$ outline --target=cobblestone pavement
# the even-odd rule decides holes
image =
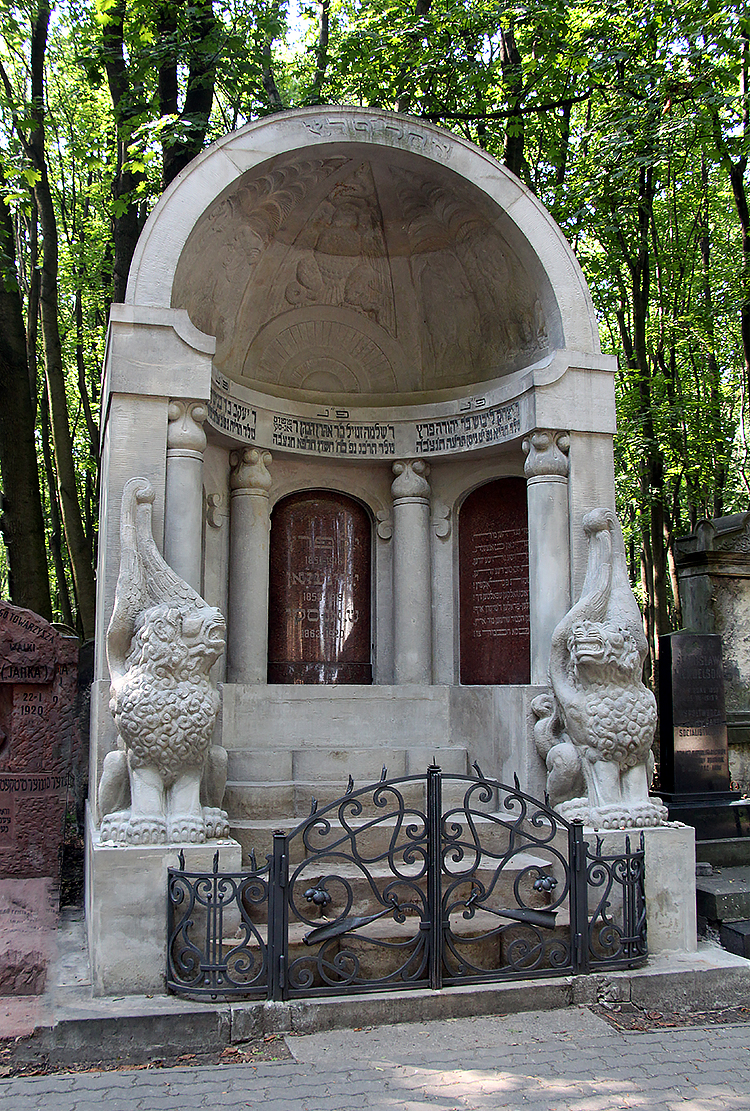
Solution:
[[[750,1024],[685,1027],[622,1033],[583,1007],[560,1011],[486,1017],[328,1033],[287,1039],[295,1060],[270,1063],[138,1071],[92,1072],[0,1080],[0,1100],[7,1111],[48,1108],[52,1111],[158,1111],[162,1109],[261,1108],[265,1111],[410,1111],[624,1111],[736,1111],[750,1109]]]

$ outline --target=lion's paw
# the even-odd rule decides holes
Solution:
[[[227,838],[229,835],[229,826],[227,813],[219,808],[209,807],[203,807],[203,814],[207,839],[216,839]]]
[[[137,845],[155,845],[167,843],[167,828],[165,819],[158,815],[131,815],[127,832],[127,839],[129,843]]]
[[[118,811],[103,817],[101,825],[100,836],[101,841],[111,841],[134,845],[147,845],[164,844],[167,840],[166,821],[158,815],[134,815],[129,811]]]
[[[130,814],[130,810],[113,812],[104,816],[101,821],[100,836],[100,841],[128,842],[127,831],[129,826]]]
[[[169,840],[173,843],[191,843],[196,844],[205,842],[207,835],[206,824],[202,815],[179,815],[170,819],[169,828]]]

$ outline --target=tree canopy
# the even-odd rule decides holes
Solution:
[[[211,139],[261,116],[299,106],[346,103],[410,113],[452,129],[496,156],[546,204],[572,243],[596,301],[604,347],[619,358],[616,458],[619,507],[653,652],[660,634],[680,624],[672,540],[704,518],[746,506],[750,479],[750,219],[747,196],[750,16],[735,0],[710,0],[700,7],[682,0],[526,0],[303,0],[299,11],[278,0],[0,0],[0,445],[6,585],[12,599],[93,635],[100,371],[109,303],[123,299],[130,260],[148,212],[166,185]]]

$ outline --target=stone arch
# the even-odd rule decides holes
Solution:
[[[413,119],[338,107],[322,116],[318,109],[288,113],[250,125],[220,140],[195,160],[168,189],[151,214],[132,262],[127,304],[185,310],[196,329],[216,338],[215,368],[236,382],[275,396],[295,398],[361,395],[379,404],[408,395],[437,398],[478,383],[500,380],[565,348],[597,356],[600,351],[595,313],[580,269],[558,226],[528,190],[490,156],[460,138]]]

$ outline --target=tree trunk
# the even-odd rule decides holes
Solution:
[[[17,279],[14,228],[9,208],[0,202],[0,256],[3,272],[0,276],[0,474],[3,490],[2,532],[8,556],[10,598],[13,603],[32,610],[51,621],[52,615],[44,527],[35,441],[35,413],[30,389],[26,334]],[[0,164],[0,189],[6,185]]]
[[[32,110],[35,124],[29,143],[31,157],[38,176],[34,189],[43,241],[40,294],[41,324],[45,362],[45,374],[50,404],[51,426],[62,518],[70,561],[82,634],[86,640],[93,637],[95,620],[95,589],[90,547],[84,530],[78,493],[68,412],[58,313],[58,235],[56,218],[48,179],[45,155],[44,110],[44,60],[50,11],[47,0],[40,0],[32,37]]]

